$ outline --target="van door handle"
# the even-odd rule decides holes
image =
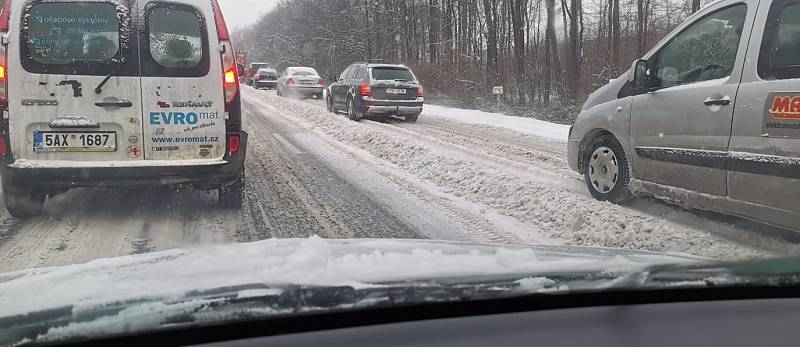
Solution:
[[[731,99],[728,95],[724,97],[720,98],[712,98],[710,97],[705,100],[704,103],[707,106],[727,106],[731,104]]]
[[[101,101],[95,103],[96,106],[101,107],[125,107],[125,108],[134,106],[132,102],[128,100],[119,99],[115,97],[108,97],[110,98],[105,98]]]

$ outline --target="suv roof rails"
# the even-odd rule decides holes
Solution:
[[[369,59],[369,63],[374,64],[383,64],[388,62],[384,59],[376,58],[372,59]]]

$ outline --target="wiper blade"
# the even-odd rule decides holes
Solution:
[[[102,89],[104,86],[110,79],[112,77],[116,74],[112,73],[109,73],[94,90],[96,94],[100,94],[102,93]]]

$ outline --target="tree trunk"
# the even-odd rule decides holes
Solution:
[[[644,0],[637,0],[637,10],[636,33],[636,38],[637,56],[641,57],[644,53],[644,18],[645,14],[644,7]]]
[[[620,0],[611,0],[612,8],[611,18],[612,28],[611,27],[612,42],[611,46],[612,52],[612,64],[615,70],[619,67],[620,47]]]
[[[519,103],[526,103],[525,86],[525,52],[526,48],[525,41],[525,28],[524,15],[527,8],[527,4],[528,0],[514,0],[512,7],[513,38],[514,44],[515,67],[516,73],[515,78],[516,86],[518,91]]]
[[[692,0],[692,4],[691,13],[695,13],[695,12],[699,11],[699,10],[701,6],[701,1],[699,0]]]
[[[494,14],[497,12],[495,10],[496,0],[483,0],[484,11],[486,19],[486,28],[487,35],[486,50],[487,60],[486,64],[487,68],[487,79],[491,85],[495,85],[499,82],[497,48],[498,50],[497,37],[497,28]]]
[[[546,4],[547,17],[546,36],[546,48],[545,73],[546,77],[545,86],[544,104],[548,105],[550,101],[551,91],[552,76],[560,77],[562,72],[560,65],[559,53],[555,27],[555,0],[545,0]]]

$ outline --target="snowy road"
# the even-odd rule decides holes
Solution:
[[[0,272],[28,268],[79,263],[101,258],[212,243],[254,241],[268,238],[305,237],[315,234],[328,238],[426,238],[501,243],[598,246],[685,253],[720,258],[800,254],[797,239],[763,226],[734,219],[687,211],[642,197],[625,207],[592,201],[580,177],[566,167],[565,142],[552,138],[563,130],[557,127],[540,132],[534,121],[517,129],[512,122],[502,128],[484,125],[477,115],[463,121],[452,118],[459,112],[437,115],[444,108],[432,107],[414,125],[393,119],[388,125],[369,121],[349,122],[344,116],[327,113],[320,101],[281,99],[272,92],[243,88],[244,104],[250,136],[246,168],[247,198],[241,212],[229,212],[218,209],[213,194],[189,190],[176,191],[168,189],[109,190],[81,189],[54,197],[46,204],[47,216],[29,220],[16,220],[0,210]]]

